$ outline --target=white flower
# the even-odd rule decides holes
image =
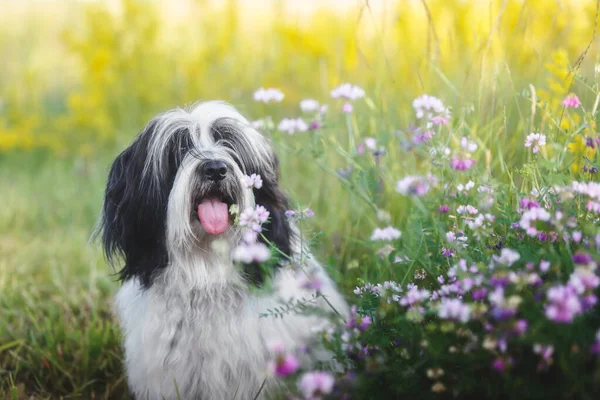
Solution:
[[[537,153],[540,149],[540,147],[546,145],[546,135],[539,133],[530,133],[526,138],[524,146],[529,148],[533,146],[532,151],[533,153]]]
[[[522,214],[521,219],[519,222],[519,226],[526,231],[529,236],[535,236],[537,232],[537,228],[534,225],[536,220],[543,221],[549,221],[551,217],[550,213],[545,209],[540,207],[536,207],[526,211]]]
[[[467,206],[462,205],[457,208],[457,213],[459,214],[463,214],[467,213],[473,215],[477,214],[478,212],[478,210],[474,207],[470,205],[465,205]]]
[[[503,248],[501,251],[500,256],[493,256],[493,260],[498,263],[509,267],[511,266],[520,259],[520,254],[517,252],[511,249],[507,248]]]
[[[303,132],[308,130],[309,126],[305,123],[303,119],[299,118],[285,118],[278,124],[278,130],[285,133],[292,135],[297,132]]]
[[[260,175],[258,174],[253,174],[249,176],[245,175],[244,180],[245,178],[246,187],[259,189],[263,186],[263,182]]]
[[[335,88],[331,91],[331,96],[334,98],[341,98],[353,101],[362,98],[365,94],[364,90],[357,86],[353,85],[349,83],[345,83]]]
[[[377,140],[371,137],[367,137],[366,139],[365,137],[364,143],[367,148],[371,150],[376,150],[377,144]]]
[[[425,116],[429,119],[435,115],[433,114],[441,114],[449,118],[450,113],[441,100],[435,97],[425,94],[421,96],[414,99],[412,104],[416,114],[417,119],[421,119]]]
[[[422,196],[426,194],[430,189],[430,185],[429,181],[426,177],[420,176],[407,176],[397,182],[396,191],[401,194],[406,196],[411,195]]]
[[[476,151],[478,147],[478,146],[475,142],[471,141],[469,141],[467,137],[462,137],[461,140],[461,144],[460,142],[461,147],[467,151],[467,152],[472,153]]]
[[[375,228],[375,229],[371,236],[371,240],[376,241],[374,240],[378,240],[391,241],[400,238],[402,233],[397,229],[391,226],[384,228]]]
[[[305,99],[300,102],[300,107],[303,112],[314,112],[318,110],[319,110],[320,106],[318,101],[313,99]]]
[[[465,304],[459,299],[446,299],[441,301],[438,311],[438,315],[441,319],[445,319],[457,321],[465,323],[469,321],[470,317],[471,309],[469,305]]]
[[[464,191],[468,191],[473,188],[475,184],[474,183],[473,181],[469,181],[466,185],[460,184],[457,185],[457,190],[460,192]]]
[[[257,205],[256,208],[249,207],[244,210],[239,217],[239,226],[247,226],[257,233],[262,231],[261,225],[266,222],[270,214],[263,206]]]
[[[233,250],[232,257],[234,261],[248,264],[255,262],[263,262],[267,261],[270,257],[270,252],[268,248],[265,244],[261,243],[242,243]]]
[[[254,94],[254,100],[257,101],[266,103],[273,102],[280,102],[284,99],[284,94],[279,89],[271,88],[259,88]]]

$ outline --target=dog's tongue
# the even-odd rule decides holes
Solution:
[[[228,228],[228,209],[227,204],[219,200],[213,198],[211,199],[205,199],[202,203],[198,205],[198,216],[203,227],[207,233],[215,235],[223,233]]]

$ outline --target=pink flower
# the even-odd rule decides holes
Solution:
[[[313,372],[308,372],[302,375],[298,384],[298,387],[306,399],[319,399],[323,395],[331,393],[334,385],[334,379],[332,375],[326,372],[315,371]]]
[[[464,171],[468,170],[474,166],[476,162],[477,161],[467,158],[461,158],[454,156],[451,161],[451,166],[452,168],[460,171]]]
[[[568,108],[577,108],[582,104],[577,96],[573,94],[568,96],[563,100],[562,105]]]
[[[541,146],[545,146],[546,144],[546,137],[544,134],[538,133],[530,133],[526,138],[524,146],[529,148],[533,146],[532,151],[533,153],[537,153],[540,149]]]
[[[342,108],[342,112],[347,114],[352,113],[353,109],[353,105],[351,103],[347,102],[343,104]]]
[[[405,196],[411,195],[422,196],[426,194],[430,190],[430,185],[428,179],[422,176],[407,176],[397,182],[396,189],[397,192]]]
[[[267,221],[270,214],[263,206],[257,205],[256,208],[249,207],[244,210],[239,217],[239,226],[247,226],[256,232],[261,232],[261,225]]]
[[[298,360],[294,355],[285,353],[284,346],[282,342],[275,342],[269,345],[270,350],[275,353],[275,360],[269,363],[269,369],[278,377],[285,377],[291,375],[297,371],[300,364]]]
[[[438,316],[442,319],[446,319],[465,323],[469,321],[471,309],[469,305],[465,304],[459,299],[451,299],[447,300],[442,300],[438,310]]]
[[[435,116],[431,118],[431,122],[435,125],[447,125],[449,121],[449,119],[442,116]]]

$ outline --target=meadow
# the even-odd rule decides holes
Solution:
[[[121,363],[120,333],[112,315],[111,298],[119,286],[97,243],[88,241],[98,218],[109,164],[156,113],[204,99],[223,99],[235,105],[271,139],[280,160],[282,183],[297,212],[308,209],[315,213],[300,224],[317,255],[356,309],[354,318],[322,338],[348,369],[318,394],[335,398],[393,398],[400,395],[439,398],[462,396],[541,398],[559,394],[564,398],[595,398],[600,391],[600,312],[596,306],[600,200],[598,186],[598,107],[600,100],[600,56],[597,37],[598,1],[454,0],[329,2],[300,12],[285,1],[267,2],[259,14],[240,1],[185,1],[177,13],[165,2],[121,0],[106,2],[26,2],[0,15],[0,295],[0,398],[32,399],[76,398],[111,399],[129,398]],[[277,371],[306,398],[312,371]],[[255,101],[254,94],[260,87],[281,90],[283,101]],[[299,106],[305,99],[314,99],[328,111]],[[296,121],[293,129],[280,125],[283,118],[302,118],[306,127]],[[351,93],[337,88],[347,82],[363,90]]]

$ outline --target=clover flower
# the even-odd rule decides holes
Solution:
[[[430,189],[430,184],[427,178],[422,176],[407,176],[397,182],[396,191],[401,194],[407,196],[411,195],[422,196],[426,194]]]
[[[335,382],[333,376],[329,373],[320,371],[306,372],[302,375],[298,383],[298,388],[306,399],[319,399],[324,395],[331,393]]]
[[[359,87],[348,83],[344,83],[337,87],[332,90],[330,94],[332,98],[340,98],[352,101],[362,98],[365,94],[365,91]]]
[[[243,263],[248,264],[256,262],[259,263],[267,261],[271,255],[269,248],[263,243],[255,242],[257,243],[243,243],[239,245],[233,250],[232,257],[234,261]]]
[[[263,182],[260,175],[258,174],[251,174],[250,176],[246,175],[244,177],[245,183],[247,188],[254,188],[259,189],[263,186]]]
[[[304,112],[308,113],[309,112],[314,112],[319,111],[320,107],[320,105],[318,101],[313,99],[305,99],[300,102],[300,109]]]
[[[573,94],[568,96],[563,100],[562,105],[566,107],[567,108],[577,108],[582,105],[581,104],[579,97]]]
[[[272,88],[265,88],[260,87],[254,94],[254,100],[260,102],[266,103],[273,102],[280,102],[283,100],[284,96],[283,92],[278,89]]]
[[[412,105],[415,111],[417,119],[421,119],[425,117],[429,120],[437,116],[448,118],[450,113],[448,109],[444,105],[442,101],[436,97],[425,94],[419,97],[418,97],[413,100]]]
[[[391,241],[400,238],[402,234],[399,230],[391,226],[384,228],[376,228],[372,234],[370,239],[373,241],[381,240],[386,241]]]
[[[546,144],[546,135],[539,133],[530,133],[526,138],[524,146],[528,148],[532,147],[532,151],[533,153],[537,153],[540,149],[541,146],[545,146]]]
[[[464,323],[468,322],[470,318],[471,308],[469,305],[465,304],[459,299],[446,299],[441,301],[438,310],[438,316],[442,319],[446,319]]]
[[[246,226],[250,228],[257,233],[262,231],[261,225],[266,222],[268,218],[270,213],[263,206],[257,205],[254,209],[251,207],[246,208],[239,216],[239,226]]]
[[[275,359],[269,363],[269,370],[274,373],[276,377],[286,377],[293,374],[298,370],[300,363],[298,359],[292,354],[288,354],[284,351],[284,347],[282,342],[276,342],[269,345],[269,349],[275,353]]]
[[[500,256],[493,256],[493,259],[496,263],[510,267],[511,266],[520,259],[520,254],[517,252],[508,248],[503,248],[501,251]]]
[[[298,132],[304,132],[310,128],[302,118],[284,118],[277,127],[279,131],[292,135]]]
[[[545,306],[545,314],[548,319],[554,322],[561,323],[570,323],[578,315],[583,311],[581,303],[574,289],[570,287],[562,285],[550,287],[546,293],[547,303]]]
[[[535,225],[537,220],[538,221],[546,222],[550,221],[551,217],[550,213],[545,209],[541,207],[537,207],[528,210],[523,213],[519,222],[519,227],[525,230],[529,236],[535,236],[538,232]]]

